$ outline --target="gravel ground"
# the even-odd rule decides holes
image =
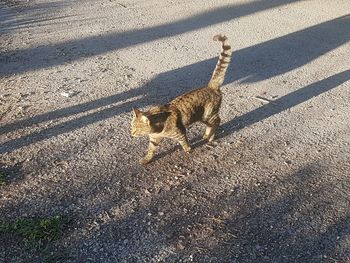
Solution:
[[[318,1],[273,0],[269,1],[228,0],[192,1],[120,0],[99,1],[93,0],[50,0],[16,1],[5,0],[0,2],[0,88],[1,125],[0,168],[7,184],[0,186],[0,203],[1,221],[13,221],[20,218],[44,218],[59,215],[70,219],[60,239],[50,243],[45,251],[27,248],[17,235],[0,235],[0,262],[350,262],[350,67],[350,4],[348,0]],[[190,155],[186,154],[171,140],[163,143],[154,162],[142,168],[137,162],[147,150],[147,138],[130,138],[131,107],[145,108],[151,105],[163,103],[188,90],[206,84],[215,65],[220,46],[211,40],[213,35],[223,32],[229,37],[234,53],[223,90],[224,98],[221,114],[223,123],[219,131],[218,147],[210,148],[198,141],[204,127],[195,124],[188,132],[195,149]]]

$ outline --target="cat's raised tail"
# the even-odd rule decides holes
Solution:
[[[226,72],[231,59],[232,49],[231,51],[231,46],[228,42],[228,40],[226,36],[222,34],[218,34],[213,37],[213,40],[222,42],[222,49],[217,63],[210,80],[208,86],[209,87],[215,90],[219,90],[220,86],[223,84]]]

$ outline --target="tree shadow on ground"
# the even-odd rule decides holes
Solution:
[[[143,107],[153,104],[162,104],[193,87],[200,86],[208,80],[218,58],[213,58],[160,74],[150,82],[143,85],[138,88],[107,97],[35,116],[31,118],[8,124],[2,126],[0,134],[2,134],[48,121],[70,116],[76,114],[85,112],[109,105],[110,107],[63,123],[4,143],[0,152],[7,152],[65,133],[81,128],[93,123],[130,111],[132,107]],[[346,43],[350,40],[350,15],[348,15],[299,31],[240,50],[234,52],[231,66],[227,74],[226,84],[236,81],[253,82],[267,79],[293,70]],[[349,79],[349,71],[345,71],[278,99],[276,105],[268,104],[233,120],[223,125],[222,129],[226,130],[225,135],[232,133],[239,122],[251,124],[268,117],[301,103],[333,88]],[[143,97],[132,101],[122,102],[139,96]],[[119,102],[119,105],[112,105]]]
[[[349,201],[344,197],[337,199],[341,195],[334,190],[334,186],[339,184],[335,181],[325,180],[321,171],[316,167],[308,166],[280,181],[275,185],[269,185],[261,184],[250,191],[241,204],[239,212],[221,222],[218,227],[222,235],[229,234],[220,242],[216,246],[198,254],[197,261],[202,262],[209,258],[219,259],[218,262],[343,262],[350,260],[350,250],[346,244],[350,233],[350,212],[342,210]],[[233,196],[221,196],[217,201],[229,199]],[[339,200],[341,205],[338,207],[335,200]],[[347,180],[344,184],[350,184]]]
[[[221,125],[220,128],[223,131],[217,136],[220,138],[224,137],[243,128],[251,125],[274,115],[280,113],[297,105],[307,101],[313,98],[333,89],[350,80],[350,70],[347,70],[334,75],[299,89],[258,108],[242,115],[232,120]]]
[[[9,184],[14,183],[18,181],[21,181],[24,177],[23,173],[22,172],[22,163],[24,162],[19,162],[14,165],[8,165],[4,163],[0,162],[0,172],[3,176],[4,184]]]
[[[349,239],[350,231],[349,198],[344,190],[350,185],[349,178],[338,173],[334,176],[332,168],[313,164],[309,164],[294,172],[278,172],[267,175],[268,169],[262,169],[261,175],[253,174],[249,182],[233,183],[239,174],[241,167],[232,167],[231,174],[224,175],[221,171],[209,170],[204,174],[190,174],[177,181],[170,175],[136,174],[130,169],[119,175],[110,177],[100,173],[96,181],[83,182],[77,190],[69,184],[66,199],[56,193],[47,193],[47,197],[34,198],[3,207],[2,213],[14,214],[14,210],[25,212],[31,217],[54,215],[58,212],[74,218],[64,240],[49,247],[49,252],[57,253],[64,255],[60,262],[80,262],[89,258],[93,261],[116,262],[216,262],[344,262],[350,261]],[[25,259],[29,256],[35,258],[36,251],[22,251],[19,246],[14,249],[0,244],[0,251],[8,258]],[[102,193],[108,196],[107,201],[89,202]],[[85,168],[92,173],[103,167]],[[114,192],[108,193],[106,186],[113,187]],[[232,177],[228,184],[226,176]],[[13,253],[20,250],[22,254]]]
[[[140,176],[124,176],[121,183],[125,190],[117,194],[118,198],[112,202],[101,204],[91,210],[96,210],[95,217],[87,226],[79,225],[81,229],[88,227],[89,233],[83,237],[73,232],[69,244],[63,245],[67,250],[72,263],[89,257],[93,260],[102,259],[106,262],[149,262],[157,261],[164,262],[330,262],[347,262],[350,258],[350,252],[347,245],[350,229],[350,216],[347,209],[349,200],[338,188],[338,180],[333,177],[331,171],[312,164],[304,167],[290,174],[274,174],[275,179],[269,180],[260,177],[259,181],[241,185],[225,183],[222,175],[217,171],[210,171],[198,178],[192,177],[184,178],[171,188],[149,193],[151,197],[145,198],[143,191],[145,182],[151,188],[155,183],[144,177],[139,183]],[[342,178],[344,187],[350,184],[349,180]],[[92,252],[93,248],[98,250]]]
[[[347,70],[307,86],[284,96],[276,100],[272,103],[267,104],[227,122],[220,126],[219,131],[218,138],[221,138],[250,125],[293,107],[308,100],[332,89],[346,82],[350,79],[350,70]],[[141,107],[149,104],[149,100],[140,99],[133,102],[127,102],[84,116],[66,122],[31,134],[26,136],[3,143],[1,148],[0,153],[9,152],[14,150],[31,144],[49,138],[84,127],[88,125],[114,116],[128,111],[133,107]],[[160,98],[161,90],[152,98],[156,104]],[[151,87],[155,90],[155,86]],[[202,144],[200,142],[197,146]]]
[[[199,14],[192,17],[169,23],[158,26],[118,33],[109,33],[102,36],[93,36],[51,45],[47,45],[33,48],[19,50],[8,55],[19,57],[28,60],[20,65],[16,64],[16,66],[7,65],[6,68],[0,68],[0,74],[12,74],[24,72],[61,65],[68,59],[64,57],[60,58],[47,60],[47,57],[51,57],[56,54],[57,50],[65,50],[68,56],[69,52],[69,62],[105,53],[115,50],[167,37],[174,36],[199,29],[205,27],[220,23],[233,19],[294,2],[294,0],[273,0],[271,1],[255,1],[243,4],[233,5],[228,5],[205,12]],[[5,53],[0,54],[5,60],[9,56]],[[73,48],[75,52],[70,52]]]
[[[255,198],[249,199],[239,216],[224,220],[225,230],[233,234],[229,240],[219,244],[216,249],[211,250],[209,254],[224,259],[228,262],[234,258],[239,262],[269,262],[273,261],[280,262],[319,262],[328,257],[338,260],[345,260],[350,258],[350,251],[337,251],[339,244],[350,234],[350,215],[346,213],[341,215],[338,219],[327,223],[327,216],[333,216],[338,212],[336,206],[328,198],[335,193],[331,186],[337,182],[315,186],[316,182],[323,179],[317,177],[323,176],[311,167],[307,167],[290,176],[286,181],[282,181],[282,187],[288,188],[287,193],[268,204],[261,205],[261,201],[265,196],[265,189],[253,191]],[[280,188],[274,189],[278,197]]]
[[[7,33],[19,29],[23,28],[28,28],[40,25],[57,22],[56,20],[69,18],[74,16],[56,16],[54,15],[56,11],[63,8],[63,7],[68,5],[68,1],[51,1],[47,3],[38,3],[27,5],[29,4],[23,1],[18,1],[4,0],[0,5],[0,33]],[[0,58],[2,62],[3,60],[2,56],[6,54],[3,51]]]
[[[311,165],[303,168],[296,172],[271,183],[260,182],[245,189],[238,185],[225,189],[214,197],[193,182],[186,181],[174,189],[164,192],[150,202],[149,206],[138,209],[126,218],[104,226],[96,241],[101,239],[104,235],[109,235],[115,244],[114,249],[109,255],[116,260],[152,261],[161,258],[163,262],[326,262],[330,260],[345,262],[350,259],[350,251],[346,245],[350,232],[350,216],[348,212],[343,210],[348,202],[345,197],[334,191],[334,187],[338,182],[330,180],[327,174],[322,179],[323,174],[315,167]],[[213,173],[207,176],[218,176],[218,174]],[[93,232],[90,237],[96,237]],[[78,255],[82,258],[88,255]]]

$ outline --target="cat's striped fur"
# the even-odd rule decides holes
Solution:
[[[166,105],[152,107],[149,111],[143,112],[135,108],[133,109],[134,115],[132,122],[132,136],[142,136],[149,135],[150,141],[148,151],[145,157],[139,161],[142,165],[151,161],[154,155],[156,148],[163,138],[171,138],[177,140],[186,152],[190,152],[191,148],[188,142],[186,134],[186,128],[193,123],[199,121],[207,125],[203,138],[208,140],[211,143],[214,139],[215,132],[220,123],[219,110],[221,105],[222,97],[220,87],[224,81],[225,74],[232,54],[231,47],[227,40],[227,36],[221,35],[215,35],[213,39],[222,42],[222,50],[211,78],[207,86],[189,92],[176,98]]]

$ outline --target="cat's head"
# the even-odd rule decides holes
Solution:
[[[131,126],[131,135],[135,137],[143,136],[152,133],[153,129],[149,117],[147,117],[145,113],[136,108],[133,108],[133,118]]]

